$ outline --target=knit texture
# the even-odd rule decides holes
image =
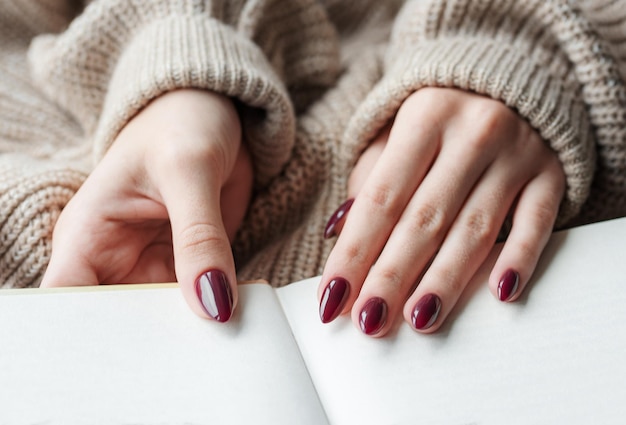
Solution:
[[[86,5],[67,0],[0,0],[0,286],[38,286],[50,256],[52,231],[58,215],[128,121],[154,98],[176,88],[195,87],[219,92],[238,100],[246,140],[253,157],[257,192],[233,247],[241,279],[262,278],[277,286],[320,273],[334,241],[321,238],[326,220],[346,198],[347,177],[358,156],[411,93],[423,87],[457,87],[502,101],[527,120],[559,156],[567,179],[567,190],[560,209],[558,227],[626,215],[626,0],[494,0],[416,0],[412,1],[306,0],[95,0]]]

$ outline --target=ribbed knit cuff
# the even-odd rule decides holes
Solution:
[[[563,224],[577,213],[589,194],[595,163],[595,154],[591,131],[584,105],[578,94],[567,90],[559,79],[549,74],[545,68],[534,63],[520,52],[481,39],[461,38],[448,38],[436,41],[422,42],[417,46],[397,52],[396,60],[392,60],[383,78],[361,106],[349,124],[346,135],[349,139],[361,141],[363,147],[393,117],[402,103],[410,94],[423,87],[453,87],[477,93],[502,101],[526,119],[550,145],[561,161],[567,180],[566,194],[561,206],[557,225]]]
[[[188,87],[201,88],[214,91],[239,100],[244,106],[241,119],[244,131],[244,136],[254,160],[257,182],[264,184],[281,169],[289,157],[293,143],[295,128],[294,115],[286,90],[276,76],[258,47],[218,21],[206,18],[177,16],[153,22],[136,36],[120,58],[110,83],[99,125],[95,134],[97,156],[103,155],[125,124],[143,107],[151,100],[168,91]]]
[[[26,156],[4,154],[0,160],[0,203],[0,282],[3,288],[37,286],[42,278],[50,258],[54,226],[63,208],[85,180],[85,174],[62,164],[53,164],[49,162],[42,162]]]
[[[100,23],[96,18],[101,15],[111,19],[111,12],[89,9],[89,16],[79,21],[60,37],[42,36],[35,40],[29,53],[33,77],[38,87],[76,118],[87,135],[93,135],[95,160],[99,160],[128,121],[153,99],[168,91],[181,88],[197,88],[215,91],[240,101],[244,136],[253,157],[257,184],[264,185],[281,170],[291,153],[295,131],[294,111],[286,88],[259,47],[229,26],[204,14],[196,15],[177,13],[143,19],[132,16],[126,26],[118,22],[118,29]],[[80,27],[90,24],[103,26],[96,31]],[[139,28],[127,27],[134,19]]]

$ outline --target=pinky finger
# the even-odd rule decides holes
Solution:
[[[491,291],[498,300],[505,302],[512,301],[518,298],[532,275],[542,252],[546,245],[552,232],[564,191],[565,181],[561,171],[553,167],[539,175],[529,182],[522,192],[515,208],[512,229],[496,262],[489,278],[489,286]]]

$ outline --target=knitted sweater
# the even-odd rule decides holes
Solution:
[[[217,91],[238,100],[245,139],[254,161],[256,191],[233,247],[241,279],[263,278],[277,286],[320,273],[334,241],[322,239],[325,221],[346,198],[347,178],[360,153],[412,92],[426,86],[457,87],[497,99],[514,109],[534,127],[559,156],[568,181],[558,220],[559,227],[626,215],[626,0],[496,0],[417,0],[408,2],[361,0],[95,0],[85,5],[73,0],[0,0],[0,286],[11,287],[38,286],[50,256],[52,228],[62,209],[127,122],[151,100],[171,89],[193,87]]]

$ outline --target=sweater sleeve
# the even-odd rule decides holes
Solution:
[[[564,0],[507,0],[492,2],[477,0],[416,0],[407,2],[397,18],[386,58],[382,79],[357,112],[348,129],[349,137],[367,141],[396,112],[400,105],[412,92],[426,86],[455,87],[498,99],[515,110],[534,127],[558,155],[566,175],[567,183],[566,195],[562,203],[557,225],[564,225],[578,215],[590,196],[592,182],[604,160],[603,145],[619,139],[624,151],[624,134],[616,135],[617,127],[624,129],[623,105],[620,99],[624,89],[614,62],[603,49],[606,42],[593,28],[593,24],[585,14]]]
[[[336,34],[326,15],[325,10],[316,0],[297,0],[286,2],[275,0],[220,0],[216,1],[178,0],[159,1],[145,0],[96,0],[89,4],[63,33],[42,35],[34,39],[29,52],[32,76],[39,89],[66,111],[80,124],[87,138],[93,139],[95,160],[103,155],[124,125],[151,100],[169,90],[192,87],[215,91],[236,99],[242,105],[241,116],[245,137],[254,160],[257,184],[264,185],[281,170],[290,155],[295,133],[295,113],[292,98],[307,98],[305,93],[333,83],[339,68]]]
[[[50,259],[52,234],[57,217],[126,123],[151,100],[169,90],[190,87],[213,90],[234,98],[238,102],[246,141],[253,156],[258,187],[266,185],[282,170],[291,153],[295,135],[295,114],[317,93],[332,85],[339,70],[337,35],[323,5],[315,0],[94,0],[0,0],[0,287],[37,286]]]

